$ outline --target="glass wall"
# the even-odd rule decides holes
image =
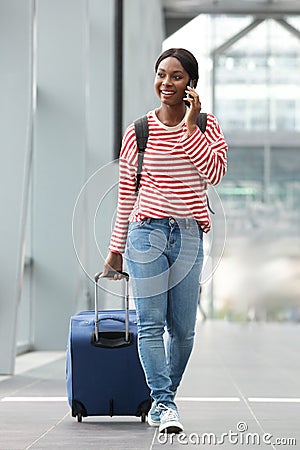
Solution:
[[[234,44],[216,59],[216,83],[215,87],[216,105],[215,113],[222,121],[223,126],[227,129],[256,130],[300,130],[300,86],[299,82],[300,64],[300,40],[285,29],[275,21],[270,19],[263,22]],[[213,22],[216,29],[220,28],[218,23],[221,19],[216,18]]]
[[[234,320],[289,320],[300,321],[300,294],[299,290],[300,262],[300,89],[299,77],[300,69],[300,17],[289,17],[279,20],[268,18],[217,16],[200,15],[164,42],[164,49],[171,47],[186,47],[194,53],[199,62],[200,76],[197,90],[201,99],[203,111],[211,111],[217,116],[229,144],[228,161],[228,172],[216,190],[224,209],[226,218],[226,241],[220,264],[212,277],[203,285],[202,294],[203,307],[214,316]],[[214,215],[214,236],[205,239],[215,239],[219,235],[218,228],[224,222]],[[216,255],[206,255],[214,259]]]

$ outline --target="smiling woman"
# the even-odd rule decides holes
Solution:
[[[182,103],[189,80],[189,75],[182,67],[179,61],[172,57],[170,57],[162,61],[158,69],[155,80],[155,91],[161,102],[171,106],[179,104],[183,107]],[[178,118],[174,117],[176,123],[170,124],[170,126],[177,124],[181,119],[185,113],[185,107],[180,112],[181,117]],[[160,114],[160,108],[157,111],[158,118]]]
[[[117,216],[103,272],[104,277],[111,270],[117,271],[113,277],[118,278],[123,265],[123,252],[131,280],[137,314],[139,355],[151,393],[153,404],[148,416],[149,426],[159,426],[160,432],[178,433],[183,430],[174,399],[192,350],[203,259],[203,232],[209,232],[210,223],[205,192],[207,183],[217,184],[226,172],[226,160],[227,146],[216,118],[211,114],[207,114],[207,124],[204,134],[196,124],[201,108],[201,103],[195,88],[198,81],[198,64],[193,55],[185,49],[175,48],[166,51],[160,55],[155,65],[154,88],[161,105],[147,114],[148,129],[149,133],[141,174],[140,187],[136,196],[138,156],[138,150],[134,124],[129,125],[124,135],[120,157],[119,178],[119,192]],[[163,337],[165,324],[169,333],[166,352]]]
[[[201,104],[198,95],[194,89],[197,85],[198,79],[198,65],[196,60],[191,53],[184,49],[169,49],[160,55],[155,65],[156,75],[154,85],[155,91],[162,104],[172,107],[178,104],[178,114],[172,117],[168,114],[164,114],[166,108],[161,107],[156,110],[157,117],[166,125],[171,126],[175,126],[181,121],[185,114],[185,105],[190,106],[191,102],[194,102],[194,116],[199,114],[201,109]],[[188,129],[191,133],[195,129],[192,123]],[[172,118],[173,122],[169,123]],[[188,97],[185,96],[188,92]]]

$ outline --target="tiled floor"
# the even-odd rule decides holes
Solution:
[[[178,405],[185,431],[180,437],[159,435],[154,429],[132,417],[102,417],[84,418],[82,424],[70,417],[65,388],[65,352],[35,352],[17,358],[16,375],[12,377],[0,377],[0,450],[92,449],[96,450],[109,449],[146,449],[219,448],[223,450],[242,449],[300,449],[300,325],[282,324],[236,324],[206,321],[198,323],[196,340],[193,354],[177,398]]]

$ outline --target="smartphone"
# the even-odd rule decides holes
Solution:
[[[192,88],[194,88],[194,84],[192,79],[190,79],[189,82],[188,86]],[[189,93],[188,96],[189,98],[193,98]]]
[[[189,86],[193,88],[194,88],[194,84],[192,80],[193,79],[190,79],[188,85],[186,86]],[[184,102],[186,105],[186,106],[190,107],[190,103],[188,101],[184,101]],[[188,99],[189,98],[191,98],[193,97],[189,94],[187,94]]]

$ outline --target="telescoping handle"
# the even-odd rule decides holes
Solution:
[[[99,338],[99,328],[98,305],[98,282],[100,278],[113,278],[117,274],[123,276],[120,278],[125,280],[125,338],[125,342],[129,342],[129,285],[128,280],[129,282],[129,277],[128,273],[120,271],[110,271],[104,276],[102,276],[103,272],[99,272],[94,276],[95,286],[95,292],[94,296],[95,302],[95,341],[98,342]]]

